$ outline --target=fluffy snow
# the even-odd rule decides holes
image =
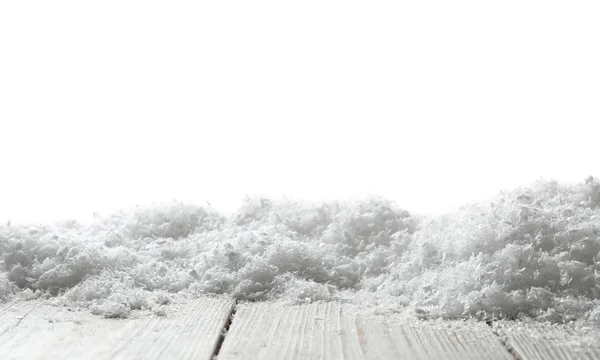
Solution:
[[[175,202],[125,210],[87,225],[72,220],[54,224],[7,224],[0,227],[0,301],[14,301],[18,299],[45,298],[87,307],[91,312],[108,317],[127,317],[134,310],[150,310],[159,315],[165,315],[165,305],[177,298],[186,298],[210,294],[226,294],[245,301],[277,300],[296,303],[331,300],[370,305],[382,312],[410,312],[419,317],[498,319],[530,318],[554,322],[581,321],[600,324],[600,182],[591,177],[581,184],[563,185],[553,181],[543,181],[498,195],[490,201],[465,206],[453,213],[437,216],[412,214],[390,201],[377,197],[339,202],[312,204],[291,200],[248,198],[236,213],[226,216],[210,208]]]

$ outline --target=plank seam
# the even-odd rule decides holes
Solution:
[[[515,360],[522,360],[524,359],[512,345],[502,336],[498,330],[494,328],[492,319],[485,322],[490,328],[492,332],[498,339],[503,346],[508,352]]]
[[[25,313],[22,317],[18,318],[18,320],[14,325],[9,328],[5,329],[0,335],[1,336],[14,329],[29,315],[32,311],[36,309],[38,305],[37,304],[34,306]]]
[[[238,301],[236,300],[232,305],[228,316],[222,328],[218,339],[216,345],[215,343],[215,348],[211,357],[211,359],[215,359],[219,357],[218,356],[225,340],[229,332],[232,323],[236,313]]]

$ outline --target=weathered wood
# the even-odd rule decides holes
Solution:
[[[513,359],[496,336],[487,325],[473,322],[467,324],[462,322],[410,321],[401,317],[368,315],[354,307],[337,303],[319,303],[304,305],[287,306],[273,303],[240,304],[228,334],[221,350],[218,360],[245,359],[444,359]]]
[[[553,324],[547,323],[511,321],[500,321],[494,324],[494,329],[505,342],[507,347],[513,351],[516,358],[524,360],[554,360],[589,359],[600,360],[600,327],[587,326],[572,324]]]
[[[240,304],[219,355],[220,360],[243,359],[468,359],[513,359],[508,347],[516,359],[527,360],[600,359],[600,327],[500,321],[494,324],[495,335],[490,327],[483,323],[472,321],[417,320],[395,314],[380,315],[351,305],[332,302],[292,306],[279,303]],[[87,310],[53,306],[39,301],[14,302],[0,305],[0,359],[25,359],[57,358],[66,359],[210,359],[215,351],[234,303],[227,299],[205,298],[168,306],[166,318],[137,312],[132,318],[122,320],[106,319],[90,314]]]
[[[229,317],[234,302],[226,299],[204,298],[180,304],[169,305],[166,316],[160,317],[151,314],[127,319],[107,319],[90,314],[87,310],[53,306],[40,302],[22,302],[13,304],[1,317],[17,317],[19,322],[15,323],[0,335],[0,359],[113,359],[211,359],[220,338],[222,330]]]
[[[15,303],[11,302],[9,303],[0,303],[0,337],[7,332],[12,329],[20,323],[26,315],[30,312],[35,308],[37,304],[31,302],[23,303]]]
[[[364,349],[369,359],[458,359],[462,360],[469,359],[477,360],[484,359],[499,359],[512,360],[513,358],[498,338],[485,323],[473,321],[459,321],[439,320],[421,321],[417,322],[404,320],[392,316],[382,321],[380,317],[376,319],[359,319],[358,323],[364,334]]]
[[[351,341],[348,337],[356,337],[349,330],[342,331],[342,307],[336,303],[326,303],[302,306],[289,306],[273,303],[256,303],[239,305],[231,327],[219,355],[219,360],[238,359],[340,359],[360,358],[361,354],[357,341]]]

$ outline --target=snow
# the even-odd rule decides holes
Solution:
[[[207,294],[228,294],[242,301],[276,300],[294,303],[331,300],[374,306],[379,313],[411,313],[418,317],[500,319],[530,318],[558,323],[572,321],[600,323],[600,182],[590,177],[580,184],[564,185],[554,181],[543,181],[499,194],[489,201],[466,205],[454,212],[438,216],[413,214],[389,200],[375,196],[338,202],[310,203],[288,199],[247,198],[236,214],[224,215],[209,207],[176,202],[127,209],[89,224],[68,221],[52,224],[8,224],[0,226],[0,301],[39,298],[76,304],[104,317],[126,317],[136,310],[150,310],[158,316],[164,315],[164,306],[175,299],[195,297]]]

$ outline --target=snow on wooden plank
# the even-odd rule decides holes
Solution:
[[[19,324],[27,314],[33,310],[37,304],[29,302],[25,303],[9,302],[11,303],[0,303],[0,336],[7,332]]]
[[[127,319],[108,319],[90,314],[87,310],[53,306],[39,301],[31,311],[31,302],[17,303],[12,309],[10,316],[18,313],[21,318],[20,322],[0,335],[0,359],[40,359],[44,358],[73,359],[211,359],[221,336],[221,332],[229,317],[233,306],[233,300],[210,298],[202,298],[184,303],[169,305],[166,310],[166,317],[140,313]]]
[[[487,325],[475,323],[414,321],[391,316],[379,316],[369,315],[353,306],[336,303],[320,303],[290,306],[272,303],[256,303],[239,305],[231,327],[221,349],[219,360],[248,359],[368,359],[499,359],[509,360],[513,359]]]
[[[298,306],[291,306],[274,303],[239,304],[232,324],[221,349],[218,360],[237,359],[342,359],[362,358],[361,350],[356,335],[343,330],[342,323],[347,321],[342,317],[342,307],[337,303],[326,303]]]
[[[507,347],[514,353],[516,358],[524,360],[546,360],[581,359],[600,360],[600,328],[596,326],[576,324],[557,324],[533,322],[509,321],[500,321],[494,324],[494,329],[505,342]]]
[[[368,359],[455,359],[466,360],[495,359],[514,360],[498,338],[485,323],[473,321],[454,321],[444,320],[410,321],[405,318],[389,315],[385,318],[380,317],[372,318],[359,318],[357,323],[363,334],[363,347]]]

